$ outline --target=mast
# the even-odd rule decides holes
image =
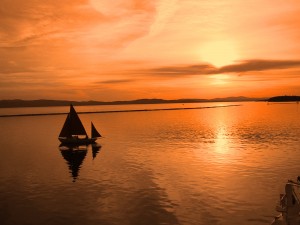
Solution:
[[[92,122],[91,123],[91,134],[92,138],[101,137],[103,137],[101,135],[96,129]]]

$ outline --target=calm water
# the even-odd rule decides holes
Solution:
[[[2,225],[97,225],[206,225],[210,224],[239,225],[252,225],[269,224],[276,213],[275,206],[286,181],[300,175],[300,105],[292,104],[241,103],[242,106],[193,110],[91,114],[81,114],[80,117],[89,134],[91,119],[104,137],[98,142],[102,148],[92,150],[92,145],[86,150],[74,152],[60,150],[57,138],[65,119],[65,115],[53,116],[20,117],[0,118],[0,216]],[[29,109],[1,109],[0,114],[19,112],[51,112],[57,108],[33,108]],[[86,111],[87,108],[77,107],[77,111]],[[59,110],[68,111],[67,107],[60,107]],[[137,106],[122,106],[128,109]]]

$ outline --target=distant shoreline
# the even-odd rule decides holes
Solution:
[[[114,101],[110,102],[96,101],[79,101],[57,100],[46,100],[42,99],[38,100],[22,100],[18,99],[12,100],[0,100],[0,108],[11,108],[34,107],[46,107],[69,106],[71,103],[75,106],[81,106],[104,105],[120,105],[143,104],[159,104],[182,103],[198,103],[221,102],[234,102],[257,101],[267,101],[267,98],[250,98],[240,96],[240,97],[215,98],[213,99],[177,99],[173,100],[157,99],[141,99],[125,101]]]
[[[124,110],[119,110],[101,111],[97,111],[81,112],[77,112],[77,114],[90,114],[109,113],[114,113],[133,112],[144,112],[159,111],[163,111],[182,110],[186,110],[203,109],[218,108],[225,107],[242,106],[240,105],[225,105],[223,106],[215,106],[197,107],[189,107],[175,108],[171,108],[153,109],[142,109]],[[16,117],[35,116],[40,116],[59,115],[64,115],[68,114],[67,112],[65,113],[46,113],[28,114],[20,114],[4,115],[0,115],[0,119],[2,117]]]
[[[247,102],[254,101],[277,102],[300,102],[300,96],[276,96],[269,98],[251,98],[240,96],[238,97],[215,98],[211,99],[176,99],[172,100],[160,99],[142,99],[123,101],[112,101],[108,102],[102,101],[93,101],[95,100],[87,101],[80,101],[58,100],[48,100],[44,99],[34,100],[23,100],[19,99],[9,100],[0,100],[0,108],[12,108],[35,107],[50,107],[69,106],[71,103],[75,106],[86,106],[109,105],[121,105],[144,104],[165,104],[188,103],[202,103],[225,102]]]

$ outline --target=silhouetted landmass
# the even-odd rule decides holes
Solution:
[[[12,100],[0,100],[0,108],[5,108],[28,107],[37,107],[60,106],[68,106],[72,104],[76,106],[101,105],[116,105],[139,104],[153,104],[176,103],[190,103],[213,102],[230,102],[253,101],[264,101],[267,99],[257,98],[249,98],[240,96],[242,97],[213,98],[215,99],[178,99],[174,100],[154,99],[141,99],[126,101],[114,101],[110,102],[98,101],[79,101],[57,100],[46,100],[42,99],[38,100],[22,100],[18,99]]]
[[[300,100],[300,96],[274,96],[276,97],[272,97],[267,100],[270,102],[295,102],[293,101],[299,102]]]

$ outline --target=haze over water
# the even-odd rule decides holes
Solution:
[[[91,120],[103,136],[98,142],[101,146],[98,152],[92,150],[92,146],[75,158],[60,151],[57,137],[63,125],[66,115],[0,118],[0,217],[2,225],[30,224],[35,225],[63,225],[67,224],[78,225],[120,225],[205,225],[209,224],[232,225],[251,225],[270,224],[272,217],[276,215],[275,206],[287,180],[296,178],[300,173],[300,108],[299,104],[268,104],[264,102],[250,102],[238,106],[188,110],[92,114],[83,114],[79,115],[89,134]],[[75,107],[76,111],[101,110],[104,106]],[[51,112],[59,108],[31,108],[31,113],[40,112]],[[186,104],[184,106],[214,106],[220,103]],[[16,109],[1,109],[1,114],[13,113]],[[128,105],[125,109],[131,109],[138,106]],[[58,109],[68,113],[68,107]],[[162,107],[156,105],[137,107]],[[163,107],[175,107],[170,104]]]

